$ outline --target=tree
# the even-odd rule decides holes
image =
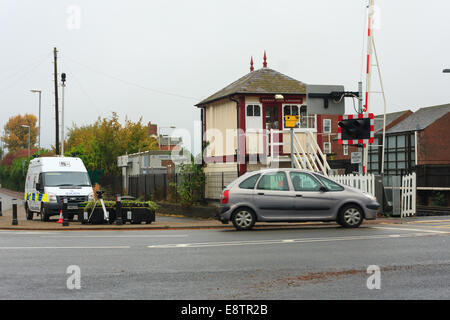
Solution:
[[[118,120],[117,114],[113,113],[111,118],[98,118],[95,124],[78,127],[75,125],[68,131],[68,139],[66,143],[66,155],[70,155],[75,154],[82,159],[88,170],[103,170],[105,174],[114,174],[119,172],[117,165],[117,157],[129,153],[135,153],[140,151],[155,150],[158,148],[156,139],[150,136],[146,126],[142,124],[142,119],[135,123],[127,119],[125,121],[125,126],[122,126]]]
[[[36,127],[37,117],[31,114],[25,114],[24,116],[20,115],[15,116],[10,118],[4,127],[5,134],[3,138],[4,143],[9,152],[14,152],[21,149],[28,149],[28,137],[29,131],[27,127],[22,127],[22,125],[30,126],[30,148],[33,148],[37,142],[38,128]]]

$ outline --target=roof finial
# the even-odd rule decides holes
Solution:
[[[266,68],[267,66],[267,62],[266,51],[264,51],[264,55],[263,59],[264,57],[263,67]]]
[[[254,70],[253,63],[253,59],[251,56],[250,67],[250,72],[253,72]]]

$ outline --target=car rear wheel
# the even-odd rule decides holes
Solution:
[[[255,213],[251,210],[247,208],[241,208],[243,209],[239,209],[234,213],[232,218],[232,222],[234,226],[237,230],[251,230],[253,227],[256,221],[256,217]]]
[[[356,205],[347,205],[342,208],[338,217],[338,218],[337,222],[344,227],[349,228],[356,228],[360,226],[363,221],[363,213],[360,207]]]

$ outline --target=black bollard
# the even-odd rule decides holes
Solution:
[[[0,196],[0,216],[2,216],[2,199]]]
[[[122,217],[121,202],[121,197],[120,195],[116,195],[116,225],[122,225],[123,223]]]
[[[13,212],[11,213],[13,213],[12,218],[12,225],[18,225],[17,214],[17,199],[12,199],[12,208]]]
[[[62,226],[69,226],[68,216],[67,209],[68,200],[67,198],[63,198],[62,200],[63,204],[63,221]]]

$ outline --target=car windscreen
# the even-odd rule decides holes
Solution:
[[[331,191],[340,191],[344,190],[344,188],[335,182],[322,176],[318,174],[315,174],[316,177]]]
[[[92,186],[87,172],[45,172],[44,175],[44,185],[48,187],[71,186],[83,187],[84,186]]]

